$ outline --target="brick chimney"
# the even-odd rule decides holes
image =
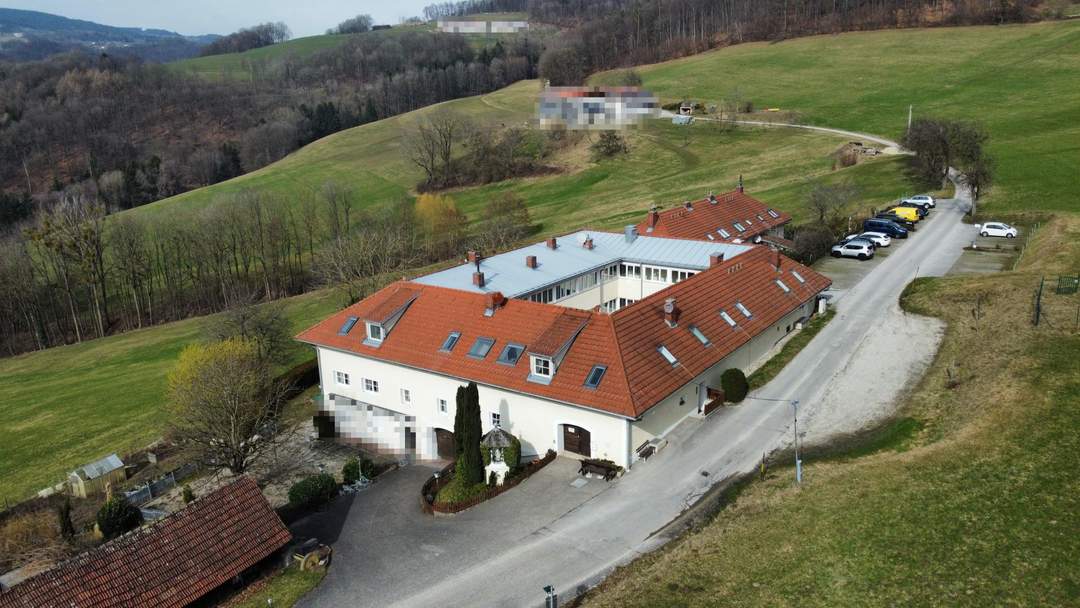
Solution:
[[[739,178],[737,190],[739,193],[743,193],[744,191],[743,177],[740,173]]]
[[[486,298],[487,308],[493,311],[497,308],[501,307],[505,302],[505,298],[501,292],[496,291],[486,294]]]
[[[777,272],[781,272],[781,254],[779,249],[774,249],[775,258],[774,259],[775,267]]]
[[[594,243],[592,238],[591,237],[587,237],[584,241],[583,243],[583,247],[588,250],[592,250],[594,247]]]
[[[557,240],[555,237],[551,237],[547,239],[546,243],[547,247],[553,250],[557,249]]]
[[[648,217],[648,227],[650,230],[654,228],[658,222],[659,218],[659,212],[654,208],[650,209]]]
[[[478,287],[483,288],[485,284],[485,278],[483,272],[474,272],[472,281],[474,286]]]
[[[469,250],[467,253],[467,262],[472,265],[477,265],[482,258],[478,252],[474,250]]]
[[[709,266],[712,267],[720,265],[724,260],[724,254],[721,252],[717,252],[709,255]]]
[[[674,297],[670,297],[665,300],[665,303],[663,308],[664,314],[664,318],[669,327],[674,327],[677,325],[680,311],[676,305],[676,300]]]
[[[534,255],[526,256],[526,266],[531,269],[536,269],[538,265],[537,261],[537,257]]]
[[[718,200],[716,196],[713,192],[710,191],[707,197],[711,205],[712,204],[717,204]]]
[[[693,211],[693,206],[692,202],[688,200],[684,202],[684,208],[689,211]]]

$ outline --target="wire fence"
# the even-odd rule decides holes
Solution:
[[[1031,324],[1036,327],[1044,326],[1054,330],[1080,332],[1080,281],[1080,272],[1073,274],[1041,277],[1038,285],[1034,290],[1032,301]]]

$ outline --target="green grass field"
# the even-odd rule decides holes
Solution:
[[[164,404],[167,374],[184,346],[202,340],[205,318],[196,318],[0,360],[0,460],[0,500],[17,500],[60,481],[67,471],[115,451],[121,453],[142,447],[159,437],[164,427]],[[344,305],[339,294],[324,290],[284,300],[285,312],[294,330],[303,329]],[[311,349],[298,343],[290,351],[290,365],[311,358]]]
[[[1075,606],[1080,595],[1080,483],[1075,473],[1080,463],[1080,370],[1077,366],[1080,337],[1071,327],[1080,296],[1047,295],[1048,321],[1035,329],[1030,323],[1030,294],[1043,275],[1074,271],[1080,263],[1080,219],[1069,215],[1040,230],[1018,271],[994,275],[917,280],[904,296],[907,308],[941,317],[950,324],[933,366],[906,402],[896,423],[869,441],[876,450],[858,447],[842,457],[804,456],[804,485],[796,488],[791,467],[774,469],[766,481],[753,481],[707,525],[617,571],[581,604],[586,607],[785,606]],[[970,317],[976,293],[982,295],[982,317],[978,330]],[[945,365],[959,370],[960,386],[946,387]]]
[[[232,53],[193,58],[166,64],[172,69],[191,73],[209,79],[250,79],[257,76],[261,68],[272,62],[289,57],[304,58],[320,51],[338,46],[348,39],[349,35],[315,35],[291,40],[281,43],[249,50],[241,53]]]
[[[1074,193],[1080,188],[1080,21],[1005,26],[863,32],[795,39],[778,43],[755,43],[739,45],[665,63],[639,68],[646,87],[659,94],[664,101],[675,101],[685,97],[708,104],[734,98],[736,89],[758,109],[775,107],[800,113],[804,122],[899,138],[905,129],[910,104],[916,114],[979,120],[991,134],[991,152],[998,164],[998,185],[986,200],[994,210],[1080,210]]]

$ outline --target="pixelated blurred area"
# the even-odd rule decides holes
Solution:
[[[639,125],[644,119],[659,116],[657,98],[651,93],[635,87],[547,87],[540,94],[537,109],[537,114],[540,127],[548,129],[585,130],[614,130]]]
[[[330,395],[330,408],[325,407],[314,417],[319,438],[332,439],[378,453],[402,458],[415,459],[421,454],[433,454],[438,451],[431,438],[435,437],[434,429],[419,429],[415,417],[361,402],[339,395]],[[422,443],[432,443],[432,445],[418,445],[418,441]]]

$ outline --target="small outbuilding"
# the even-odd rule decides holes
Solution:
[[[126,473],[124,464],[117,454],[113,453],[99,460],[83,466],[70,473],[68,479],[71,490],[71,494],[77,497],[84,498],[104,493],[107,485],[116,485],[126,480]]]
[[[493,473],[496,478],[496,485],[503,485],[510,468],[505,461],[503,451],[513,445],[514,437],[497,425],[480,439],[480,447],[489,452],[490,462],[485,468],[485,478],[490,479]]]

